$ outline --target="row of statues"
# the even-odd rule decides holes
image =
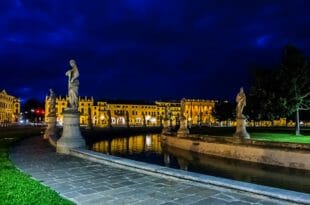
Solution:
[[[71,67],[65,74],[68,78],[68,88],[69,108],[77,111],[78,103],[79,78],[79,71],[77,66],[75,60],[70,60],[69,63]],[[246,118],[243,114],[244,107],[246,106],[246,96],[242,87],[241,87],[239,92],[236,97],[236,114],[237,118]],[[53,90],[51,88],[50,90],[49,101],[50,113],[52,113],[56,112],[55,105],[56,107],[56,96]],[[166,105],[165,112],[165,118],[170,120],[171,116],[171,112],[170,108]],[[182,100],[181,103],[181,117],[185,117],[185,104]]]

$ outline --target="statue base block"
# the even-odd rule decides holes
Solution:
[[[177,137],[187,137],[189,133],[189,131],[186,127],[186,129],[179,129],[177,133]]]
[[[80,113],[76,110],[70,109],[66,109],[63,113],[63,132],[61,138],[57,141],[57,145],[56,147],[57,153],[65,154],[69,154],[70,153],[70,149],[75,148],[85,148],[86,146],[85,141],[82,136],[80,130]]]
[[[236,131],[233,136],[237,138],[242,140],[243,139],[250,139],[250,135],[248,133],[246,129],[246,118],[237,118],[236,121]]]
[[[184,118],[183,117],[180,121],[180,127],[177,132],[177,137],[187,137],[189,133],[189,129],[187,127],[186,119]]]
[[[162,134],[170,134],[170,131],[169,120],[164,120],[163,129],[162,130]]]
[[[48,115],[47,118],[47,128],[44,134],[43,139],[49,139],[49,137],[57,135],[56,134],[56,115],[50,114],[52,115]]]

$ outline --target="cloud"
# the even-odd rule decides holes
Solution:
[[[217,92],[228,95],[224,88],[233,86],[233,80],[222,80],[220,76],[232,76],[232,69],[241,79],[234,79],[236,85],[248,79],[249,66],[258,62],[263,64],[276,63],[276,58],[286,42],[295,43],[306,51],[304,53],[310,53],[309,29],[310,19],[306,8],[310,6],[310,2],[297,0],[293,2],[287,0],[279,2],[261,1],[212,1],[199,0],[195,1],[179,0],[115,0],[85,2],[81,0],[27,1],[15,0],[17,1],[1,1],[0,6],[0,24],[4,26],[0,27],[0,67],[5,79],[0,82],[0,87],[16,90],[25,85],[31,89],[28,96],[43,93],[51,87],[56,87],[59,93],[66,94],[66,80],[63,74],[68,67],[68,59],[75,58],[81,71],[81,93],[89,95],[119,97],[143,98],[162,97],[180,98],[186,95],[201,96],[207,98],[218,96]],[[210,83],[213,87],[212,92],[207,92]],[[203,88],[206,92],[198,91]]]

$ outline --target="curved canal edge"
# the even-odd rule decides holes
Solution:
[[[310,145],[295,144],[289,143],[276,143],[250,140],[237,141],[232,137],[215,137],[209,136],[202,139],[195,137],[188,137],[186,138],[173,136],[163,135],[163,140],[167,145],[181,149],[214,156],[258,163],[303,170],[310,170],[310,162],[309,158],[310,152]]]
[[[310,194],[286,190],[282,189],[259,185],[243,182],[217,177],[179,170],[152,164],[145,163],[119,157],[104,154],[84,149],[72,149],[70,152],[71,155],[92,161],[117,167],[136,171],[144,173],[162,176],[175,179],[190,181],[201,184],[206,185],[210,185],[222,187],[232,189],[238,191],[243,191],[278,199],[297,203],[310,204]]]

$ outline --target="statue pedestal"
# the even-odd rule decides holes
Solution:
[[[56,135],[56,113],[50,113],[47,117],[47,128],[44,134],[43,139],[50,139],[48,138],[52,137]]]
[[[167,119],[165,119],[163,125],[162,134],[169,134],[170,132],[170,127],[169,124],[170,126],[169,122],[171,122]]]
[[[86,147],[85,141],[82,136],[80,130],[80,113],[76,110],[70,109],[66,109],[63,113],[63,132],[61,137],[57,142],[57,153],[65,154],[69,154],[70,153],[70,149],[75,148],[82,148]]]
[[[237,118],[236,121],[236,131],[233,136],[237,138],[242,140],[243,139],[250,139],[250,135],[248,133],[246,129],[246,118]]]
[[[186,137],[189,133],[189,129],[187,128],[187,124],[186,119],[184,116],[180,121],[180,127],[177,132],[177,137]]]

